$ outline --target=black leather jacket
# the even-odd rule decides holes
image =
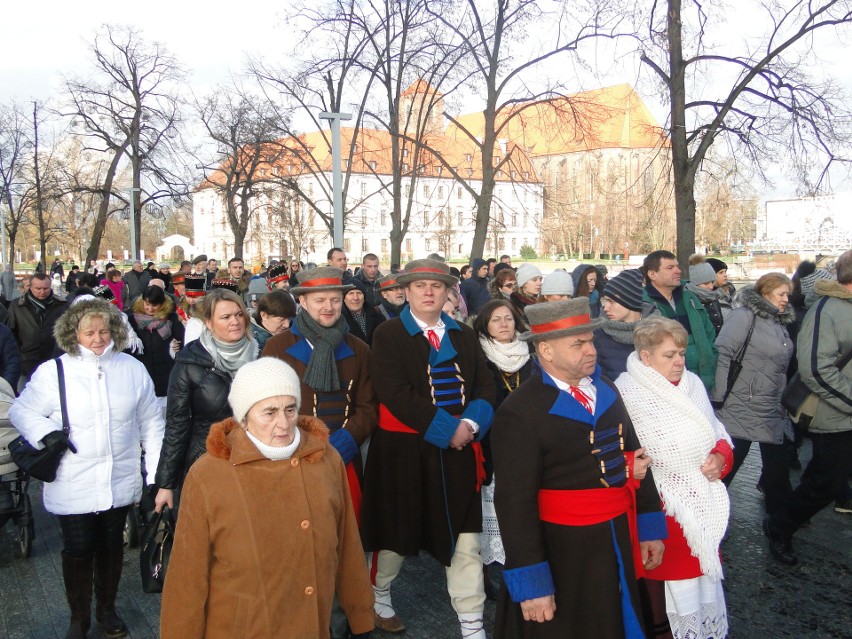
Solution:
[[[179,488],[186,473],[194,462],[206,451],[206,439],[212,424],[231,416],[232,412],[227,400],[232,380],[228,373],[216,367],[212,358],[199,341],[195,340],[185,347],[177,356],[169,381],[165,432],[156,477],[156,484],[161,488]]]

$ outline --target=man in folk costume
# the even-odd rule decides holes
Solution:
[[[495,504],[506,554],[503,589],[498,600],[495,638],[554,638],[645,639],[636,579],[661,562],[666,526],[657,491],[638,440],[623,403],[613,384],[601,376],[593,343],[593,332],[604,320],[591,320],[588,297],[575,299],[528,306],[523,310],[532,329],[519,337],[536,345],[540,375],[534,374],[502,403],[495,417],[491,440],[495,476],[512,479],[497,484]]]
[[[405,291],[402,285],[397,280],[397,274],[391,274],[378,279],[379,293],[382,298],[380,304],[375,308],[387,319],[391,319],[399,317],[406,304]]]
[[[207,290],[207,279],[205,274],[197,275],[193,274],[185,276],[183,281],[184,293],[177,306],[177,313],[184,325],[185,330],[183,347],[200,337],[205,327],[203,322],[193,309],[197,304],[203,300]]]
[[[379,401],[379,427],[373,434],[366,466],[362,515],[362,539],[366,551],[373,551],[371,571],[376,599],[376,627],[387,632],[402,632],[405,626],[395,613],[389,590],[406,557],[427,551],[446,566],[448,591],[465,639],[484,639],[483,616],[485,597],[483,572],[479,544],[482,517],[479,491],[484,474],[480,442],[490,428],[496,395],[493,379],[473,330],[442,312],[449,290],[457,281],[444,262],[426,259],[410,262],[396,280],[405,287],[409,303],[399,317],[380,324],[373,336],[372,374]]]

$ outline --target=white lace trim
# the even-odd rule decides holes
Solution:
[[[677,639],[724,639],[728,633],[728,619],[721,580],[715,580],[705,576],[692,579],[672,581],[666,581],[666,609],[673,636]]]
[[[495,481],[492,477],[491,485],[483,486],[481,491],[483,520],[483,530],[480,536],[480,553],[484,564],[488,565],[497,562],[505,565],[506,558],[494,505],[494,493]]]

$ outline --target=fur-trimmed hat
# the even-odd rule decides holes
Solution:
[[[118,302],[115,297],[114,293],[108,285],[101,285],[94,288],[93,292],[96,298],[102,299],[112,304],[117,304]]]
[[[239,422],[244,423],[246,415],[254,404],[268,398],[278,396],[293,396],[296,400],[297,412],[301,402],[301,391],[299,377],[291,367],[281,360],[275,357],[262,357],[240,367],[235,375],[229,391],[228,401],[233,411],[234,418]]]
[[[176,274],[172,275],[171,282],[172,286],[181,285],[185,285],[185,274],[181,273]]]
[[[351,284],[343,284],[342,279],[344,274],[342,270],[335,267],[327,266],[323,266],[300,272],[299,277],[299,285],[291,289],[292,295],[303,295],[309,293],[321,291],[340,291],[344,294],[355,286]]]
[[[126,318],[117,307],[103,299],[86,295],[82,295],[74,299],[71,305],[57,320],[54,326],[53,332],[56,342],[60,349],[71,355],[76,355],[80,353],[77,335],[80,322],[85,316],[93,313],[106,314],[109,319],[108,326],[111,338],[114,343],[113,352],[121,352],[126,348],[128,343],[128,325],[125,324]]]
[[[274,285],[276,283],[282,281],[289,281],[288,268],[286,262],[281,261],[272,266],[268,269],[267,278],[269,283]]]
[[[522,341],[534,341],[558,338],[578,334],[590,332],[602,325],[604,321],[602,318],[592,319],[590,313],[589,299],[585,296],[569,300],[529,305],[524,308],[524,312],[531,330],[523,333],[519,336]]]
[[[206,254],[202,254],[197,256],[192,260],[192,265],[196,265],[202,262],[206,262],[209,261],[207,256]]]
[[[525,263],[519,266],[516,272],[516,278],[518,289],[522,288],[528,281],[536,277],[542,277],[542,272],[536,265]]]
[[[239,294],[238,282],[228,279],[213,279],[210,286],[210,290],[222,288],[222,289],[226,289],[238,294]]]
[[[446,286],[451,287],[458,283],[458,279],[454,277],[450,274],[449,265],[438,260],[422,259],[410,262],[406,265],[403,271],[396,276],[399,284],[404,286],[414,281],[427,280],[434,280],[444,283]]]
[[[639,269],[625,269],[609,280],[604,287],[602,296],[607,297],[629,310],[641,312],[643,300],[643,285],[644,279]]]
[[[561,270],[557,270],[544,277],[541,290],[541,295],[566,295],[570,297],[574,294],[573,280],[570,274]]]
[[[400,288],[404,286],[397,281],[397,274],[389,274],[378,279],[377,282],[378,282],[380,291],[384,291],[391,290],[396,288]]]
[[[207,279],[205,275],[186,275],[184,280],[185,292],[185,297],[200,297],[204,295],[206,291],[206,285]]]

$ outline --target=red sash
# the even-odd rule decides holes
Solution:
[[[413,434],[421,434],[414,429],[406,425],[396,418],[385,405],[380,403],[378,417],[378,426],[382,429],[391,432],[395,432]],[[483,483],[486,477],[486,474],[484,466],[485,460],[480,442],[473,442],[470,444],[475,456],[476,476],[476,492],[480,492]]]
[[[626,485],[620,488],[607,488],[580,490],[559,490],[541,489],[538,494],[539,512],[541,521],[568,526],[586,526],[606,522],[622,514],[627,514],[631,540],[633,547],[633,557],[637,580],[645,574],[639,545],[636,518],[635,482],[629,478]]]
[[[354,463],[350,462],[346,467],[347,478],[350,490],[350,494],[353,507],[357,522],[360,528],[360,511],[362,500],[362,494],[360,482],[355,469]]]

